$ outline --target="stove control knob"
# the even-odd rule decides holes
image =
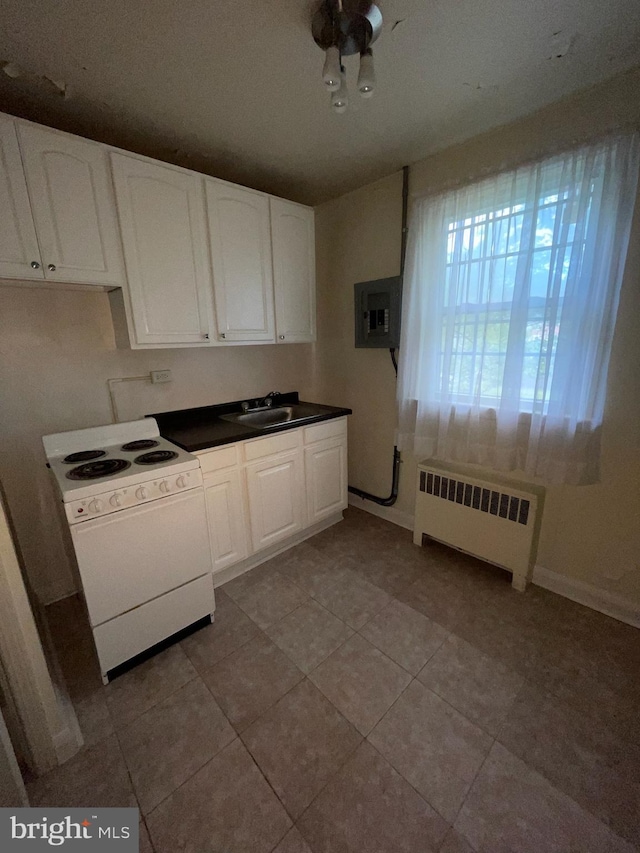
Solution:
[[[139,500],[143,500],[147,498],[148,494],[147,489],[141,486],[137,489],[135,494],[136,496]]]
[[[164,480],[160,482],[159,487],[160,492],[167,494],[170,490],[170,486],[169,483],[165,480]]]
[[[121,506],[122,504],[121,496],[119,494],[115,494],[111,496],[110,501],[111,506],[116,507],[116,508]]]
[[[103,507],[102,501],[95,499],[90,502],[88,507],[89,511],[93,513],[97,513],[101,511]]]
[[[185,488],[187,484],[187,480],[185,476],[183,475],[179,475],[176,480],[176,484],[178,488]]]

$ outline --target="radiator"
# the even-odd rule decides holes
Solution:
[[[514,588],[524,591],[533,571],[544,499],[544,488],[499,476],[493,477],[479,476],[461,466],[453,466],[432,460],[428,460],[418,465],[418,475],[414,531],[414,543],[421,546],[424,535],[510,571]]]

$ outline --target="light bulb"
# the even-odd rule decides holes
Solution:
[[[340,80],[340,86],[338,90],[332,92],[331,99],[331,104],[335,112],[341,114],[346,111],[348,104],[348,91],[346,83],[346,75],[344,67],[341,67]]]
[[[360,54],[360,65],[358,79],[358,89],[362,97],[369,98],[373,95],[376,81],[373,63],[373,58],[371,49],[367,49]]]
[[[333,46],[327,48],[325,61],[323,71],[323,81],[326,87],[330,91],[337,91],[340,87],[341,83],[340,68],[341,70],[340,53],[337,47]]]

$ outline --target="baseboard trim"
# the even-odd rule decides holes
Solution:
[[[640,628],[640,607],[620,596],[574,578],[560,574],[540,565],[535,565],[531,581],[535,584],[634,627]],[[414,530],[414,517],[393,507],[384,507],[350,493],[349,504],[409,530]]]
[[[77,754],[84,744],[84,740],[80,734],[80,741],[79,743],[76,736],[71,729],[66,728],[57,734],[53,739],[55,752],[58,760],[58,764],[61,765],[65,763]]]
[[[60,723],[58,730],[53,735],[53,744],[59,764],[63,764],[75,755],[85,743],[74,708],[66,691],[54,683],[54,687],[58,704]]]
[[[598,588],[577,579],[560,574],[537,564],[533,570],[532,582],[537,585],[561,595],[569,599],[637,628],[640,628],[640,607],[615,594]]]
[[[411,514],[400,511],[394,506],[388,507],[382,506],[353,494],[349,492],[349,505],[353,506],[404,528],[412,531],[414,526],[414,518]]]

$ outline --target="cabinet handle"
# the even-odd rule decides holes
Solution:
[[[52,271],[52,272],[56,270],[56,266],[53,264],[48,264],[47,267],[48,271]]]
[[[30,264],[31,268],[35,269],[39,269],[40,267],[40,263],[36,261],[32,261]]]
[[[221,339],[226,339],[226,333],[221,333],[220,335]]]
[[[285,336],[284,335],[280,335],[279,338],[281,340],[285,340]]]
[[[204,339],[209,340],[210,336],[209,333],[206,333],[203,335]]]

